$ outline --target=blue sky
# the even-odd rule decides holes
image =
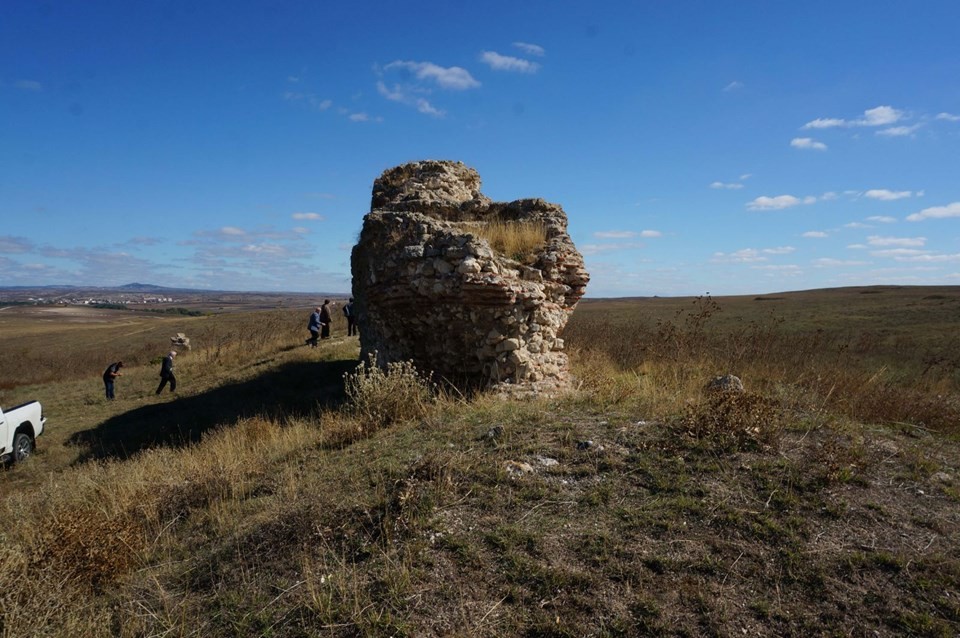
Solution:
[[[537,196],[562,205],[592,277],[588,296],[743,294],[863,284],[960,284],[960,2],[950,1],[900,2],[653,1],[643,2],[321,2],[51,1],[4,0],[0,10],[0,285],[150,283],[213,289],[348,292],[350,251],[369,206],[372,181],[387,168],[416,159],[457,159],[479,170],[485,194],[500,201]]]

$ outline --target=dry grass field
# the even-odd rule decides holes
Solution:
[[[314,350],[303,346],[307,309],[250,310],[196,317],[149,316],[121,311],[43,312],[21,306],[0,311],[0,406],[40,398],[50,423],[28,463],[0,472],[0,635],[5,636],[745,636],[957,636],[960,630],[960,288],[876,287],[736,298],[589,300],[581,304],[564,334],[578,388],[566,396],[517,402],[436,387],[408,365],[382,373],[356,373],[357,343],[335,324],[332,339]],[[188,333],[195,347],[177,359],[178,392],[155,397],[158,361],[176,332]],[[113,403],[103,399],[100,372],[117,357],[129,362]],[[728,372],[743,378],[744,394],[710,394],[703,389],[711,377]]]

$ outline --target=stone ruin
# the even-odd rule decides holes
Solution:
[[[177,336],[169,338],[173,347],[184,347],[187,351],[191,349],[190,339],[183,333],[177,333]]]
[[[353,287],[363,361],[375,352],[379,365],[411,359],[418,368],[462,387],[493,387],[499,390],[531,392],[554,391],[570,385],[569,370],[561,333],[589,281],[582,257],[567,234],[567,218],[561,207],[538,198],[498,204],[481,194],[479,173],[460,162],[422,160],[388,169],[374,182],[371,212],[365,216],[360,237],[351,257]],[[541,241],[524,254],[498,252],[498,242],[484,238],[486,229],[525,226],[541,232]]]

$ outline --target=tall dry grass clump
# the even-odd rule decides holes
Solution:
[[[522,263],[531,263],[535,258],[535,254],[546,244],[547,232],[545,224],[540,220],[522,221],[508,221],[497,219],[489,222],[478,224],[475,234],[482,239],[487,241],[493,250]]]
[[[357,420],[359,435],[366,435],[395,423],[424,418],[436,403],[439,388],[410,361],[390,362],[384,367],[379,366],[375,353],[370,355],[369,361],[358,366],[355,371],[344,375],[345,393],[348,399],[347,413]]]

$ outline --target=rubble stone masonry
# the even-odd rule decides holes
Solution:
[[[362,360],[375,350],[379,364],[410,359],[420,369],[462,386],[489,387],[507,391],[553,391],[568,386],[570,379],[561,333],[589,281],[582,258],[566,232],[567,218],[561,207],[536,198],[498,204],[481,194],[479,173],[459,162],[422,160],[386,170],[374,183],[371,212],[365,216],[360,238],[352,253],[353,293],[360,331]],[[545,229],[545,242],[526,256],[499,254],[481,235],[481,226],[490,223],[537,222]]]

